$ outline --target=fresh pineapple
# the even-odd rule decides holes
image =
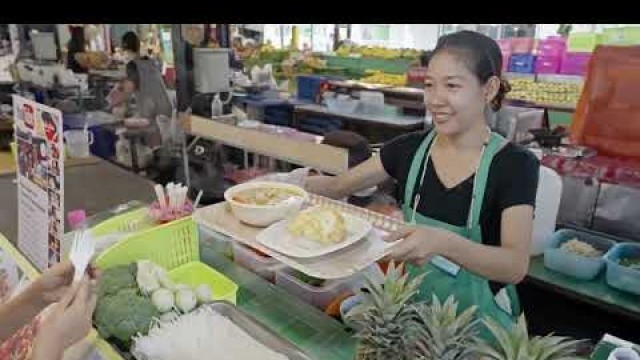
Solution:
[[[451,296],[442,304],[434,294],[431,304],[423,303],[416,304],[415,308],[420,320],[417,325],[413,340],[411,341],[412,357],[418,360],[456,360],[477,359],[475,351],[479,344],[477,333],[478,321],[474,319],[476,308],[472,306],[458,315],[458,302]]]
[[[521,315],[516,325],[510,331],[505,329],[495,321],[488,319],[483,321],[485,325],[495,337],[497,345],[493,346],[484,340],[477,349],[481,359],[494,360],[585,360],[585,358],[577,356],[577,346],[583,342],[564,337],[549,335],[543,337],[539,336],[529,337],[525,315]]]
[[[409,281],[409,274],[403,274],[403,265],[396,266],[391,261],[386,275],[381,278],[374,278],[367,277],[365,289],[357,292],[362,302],[346,315],[358,326],[359,330],[356,335],[359,340],[356,359],[361,360],[401,360],[410,359],[408,346],[410,329],[414,328],[417,317],[414,308],[408,305],[409,300],[416,294],[425,274],[421,275]]]

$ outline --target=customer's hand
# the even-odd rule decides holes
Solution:
[[[391,252],[386,256],[386,260],[406,261],[418,266],[424,265],[434,256],[439,254],[442,246],[446,246],[446,240],[449,234],[446,230],[427,226],[413,225],[415,226],[407,226],[387,236],[384,241],[391,242]]]
[[[97,303],[97,285],[96,280],[91,280],[87,274],[80,281],[73,284],[66,292],[59,302],[53,305],[53,309],[44,319],[39,329],[34,345],[34,360],[47,359],[56,359],[61,357],[65,349],[86,337],[92,327],[92,316]]]
[[[42,306],[46,306],[52,303],[60,300],[67,291],[73,280],[75,268],[69,260],[57,264],[52,267],[45,270],[32,284],[28,290],[31,299],[40,301]],[[87,271],[91,279],[97,278],[99,272],[90,264]]]

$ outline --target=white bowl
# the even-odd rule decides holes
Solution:
[[[253,226],[262,227],[266,227],[278,221],[285,219],[298,213],[309,196],[305,190],[298,186],[281,182],[263,181],[253,181],[234,186],[225,191],[224,196],[226,202],[230,205],[233,215],[240,221]],[[255,188],[273,188],[273,187],[293,190],[302,196],[293,200],[285,201],[275,205],[256,205],[240,203],[233,200],[233,195],[238,192]]]

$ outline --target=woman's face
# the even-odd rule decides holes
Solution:
[[[425,102],[427,111],[432,115],[432,120],[437,132],[448,136],[460,134],[480,122],[484,122],[484,112],[488,99],[492,99],[496,92],[491,89],[496,86],[490,86],[494,81],[488,81],[486,85],[481,84],[477,77],[472,73],[459,54],[448,51],[438,53],[432,57],[429,63],[425,79]]]

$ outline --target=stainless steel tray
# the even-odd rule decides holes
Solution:
[[[210,304],[206,305],[221,315],[226,317],[252,337],[267,347],[286,356],[291,360],[312,360],[299,348],[287,340],[281,337],[252,317],[226,301],[217,301]]]

